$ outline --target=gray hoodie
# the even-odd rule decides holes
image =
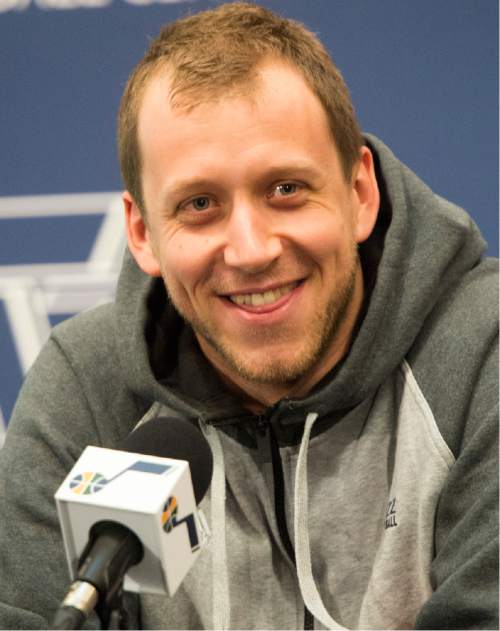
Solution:
[[[115,447],[137,424],[159,415],[188,418],[202,427],[215,457],[211,489],[201,504],[213,534],[211,540],[173,598],[154,595],[126,595],[130,628],[234,628],[299,629],[314,623],[314,628],[405,628],[446,629],[498,628],[498,523],[497,358],[498,310],[496,261],[483,258],[484,241],[467,213],[434,194],[375,137],[366,137],[374,153],[383,202],[375,231],[361,251],[367,286],[367,296],[348,355],[303,400],[283,399],[259,417],[250,414],[223,386],[198,349],[195,339],[168,302],[161,281],[147,278],[126,254],[115,303],[81,314],[57,327],[25,380],[0,456],[0,628],[45,628],[67,589],[69,580],[53,495],[86,444]]]

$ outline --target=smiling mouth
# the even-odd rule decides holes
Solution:
[[[263,306],[272,304],[278,301],[283,296],[290,293],[299,285],[299,281],[295,281],[281,287],[261,293],[253,293],[233,294],[228,296],[230,301],[240,306],[244,305],[253,306]]]

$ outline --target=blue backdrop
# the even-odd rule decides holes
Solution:
[[[211,7],[219,3],[208,1],[150,3],[146,0],[0,0],[0,375],[0,427],[6,423],[23,376],[53,324],[69,314],[111,297],[123,243],[120,237],[120,206],[116,196],[121,186],[115,150],[115,117],[126,77],[162,24],[190,11]],[[262,4],[303,21],[323,39],[346,78],[363,128],[379,136],[438,193],[466,208],[479,224],[489,243],[489,254],[498,254],[498,2],[494,0],[264,0]]]

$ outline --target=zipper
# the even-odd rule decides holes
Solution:
[[[273,426],[270,422],[266,422],[264,418],[260,417],[258,422],[261,428],[265,422],[269,432],[273,473],[274,488],[275,510],[279,535],[286,552],[293,563],[296,566],[295,552],[289,534],[286,520],[284,480],[281,456],[279,450],[279,446]],[[314,617],[304,604],[304,630],[310,630],[314,629]]]

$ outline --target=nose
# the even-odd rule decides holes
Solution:
[[[281,239],[276,233],[275,227],[267,209],[261,208],[251,203],[241,203],[233,207],[229,220],[226,245],[224,249],[224,261],[228,266],[237,268],[248,273],[255,273],[263,271],[282,254],[282,244]]]

